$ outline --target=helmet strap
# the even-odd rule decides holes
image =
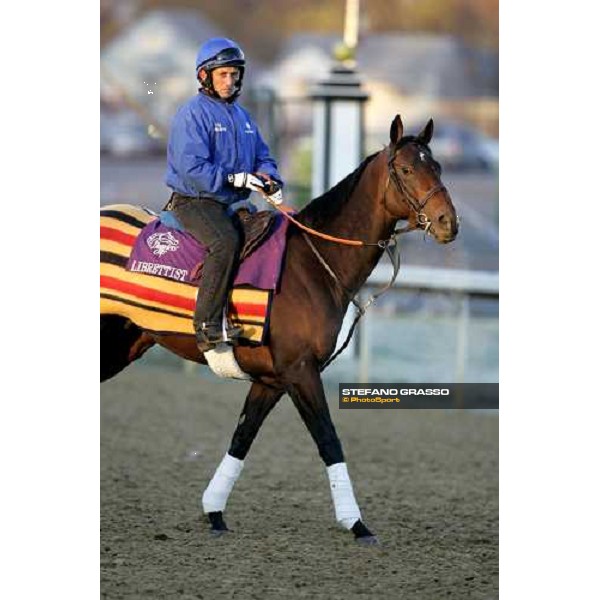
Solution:
[[[211,95],[215,96],[217,95],[214,89],[212,79],[212,71],[206,71],[205,69],[199,68],[197,74],[197,78],[200,84],[201,88]],[[207,75],[204,79],[201,78],[200,73],[201,70],[204,70]]]

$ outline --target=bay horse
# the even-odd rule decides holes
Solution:
[[[368,545],[377,543],[377,539],[362,521],[340,442],[330,415],[320,373],[321,368],[333,353],[347,308],[378,262],[398,220],[408,220],[410,229],[423,229],[441,244],[452,242],[458,233],[457,215],[448,192],[441,182],[441,169],[428,147],[433,133],[433,119],[429,121],[417,136],[403,136],[402,119],[397,115],[391,123],[389,144],[382,150],[366,158],[357,169],[329,191],[309,203],[296,217],[305,226],[332,236],[362,240],[371,243],[361,247],[341,245],[318,237],[310,237],[292,224],[288,231],[287,248],[281,275],[280,290],[273,298],[267,344],[259,346],[237,346],[234,351],[237,362],[252,382],[228,450],[201,498],[213,534],[219,535],[228,531],[223,516],[228,497],[240,474],[251,445],[266,417],[285,393],[289,395],[314,441],[328,473],[336,520],[345,528],[352,531],[357,542]],[[155,343],[186,359],[207,364],[193,336],[158,335],[147,333],[130,321],[117,315],[101,317],[101,379],[108,379],[124,368]]]

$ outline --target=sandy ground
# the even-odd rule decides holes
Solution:
[[[200,496],[226,450],[249,384],[211,379],[142,365],[132,367],[101,387],[101,598],[162,599],[278,598],[345,599],[498,598],[498,416],[455,411],[339,410],[333,395],[329,405],[343,445],[363,519],[382,541],[379,547],[358,547],[351,534],[335,524],[326,474],[315,447],[287,395],[282,399],[266,422],[247,459],[245,469],[230,498],[225,518],[233,533],[213,540],[199,508]]]

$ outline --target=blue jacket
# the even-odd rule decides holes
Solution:
[[[276,163],[270,155],[269,149],[260,134],[258,128],[247,111],[235,102],[227,103],[213,98],[201,92],[179,108],[172,122],[167,150],[167,169],[165,181],[170,188],[183,195],[195,197],[208,195],[225,204],[230,205],[246,199],[251,193],[249,189],[235,189],[227,181],[227,175],[242,172],[254,173],[260,170],[282,184],[282,179],[278,172]]]

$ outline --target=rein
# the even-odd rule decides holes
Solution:
[[[316,237],[317,237],[344,245],[355,246],[374,246],[385,247],[380,244],[388,240],[381,240],[376,243],[371,243],[358,240],[354,240],[332,236],[315,230],[299,222],[287,212],[278,205],[274,203],[263,192],[263,197],[283,215],[287,219],[296,226],[302,230]]]
[[[351,326],[345,341],[341,347],[319,367],[320,373],[335,360],[348,346],[358,322],[366,312],[367,308],[382,294],[392,287],[400,268],[400,249],[397,237],[401,234],[417,228],[413,225],[408,225],[403,228],[395,229],[391,236],[386,240],[380,240],[374,244],[357,240],[348,240],[327,235],[312,229],[300,223],[279,206],[271,201],[263,194],[266,200],[291,222],[303,230],[302,236],[317,259],[341,290],[344,295],[357,309],[357,313]],[[352,294],[344,285],[315,246],[307,233],[320,238],[346,245],[367,247],[374,246],[384,249],[390,258],[393,266],[393,272],[390,282],[370,297],[363,306],[356,299],[357,294]]]
[[[269,199],[267,195],[263,193],[263,197],[292,223],[303,231],[302,235],[313,253],[324,268],[341,290],[345,297],[355,306],[358,311],[342,346],[318,368],[320,373],[335,360],[347,347],[353,335],[356,326],[370,305],[380,296],[392,287],[400,269],[400,250],[398,236],[416,229],[423,229],[424,233],[428,233],[432,223],[423,210],[430,199],[439,192],[446,190],[445,186],[439,184],[435,186],[420,200],[411,194],[396,171],[393,164],[396,153],[394,149],[390,149],[388,163],[388,177],[384,193],[384,202],[390,179],[394,182],[395,187],[416,215],[416,223],[410,223],[402,228],[396,228],[388,239],[375,242],[367,242],[331,236],[315,230],[299,222],[286,211]],[[320,238],[347,246],[371,247],[376,246],[385,250],[393,266],[393,271],[390,282],[372,295],[363,306],[355,299],[359,292],[352,294],[343,284],[313,243],[307,233]]]
[[[332,236],[315,230],[301,223],[269,198],[263,191],[262,194],[263,198],[283,215],[289,221],[302,230],[316,237],[344,245],[364,247],[375,246],[385,249],[387,245],[394,243],[397,235],[417,229],[423,229],[424,233],[428,233],[432,223],[423,211],[429,200],[438,193],[447,189],[440,183],[427,192],[423,198],[418,199],[410,192],[396,171],[393,164],[396,154],[395,150],[390,147],[388,163],[388,177],[384,193],[384,199],[391,179],[400,195],[405,198],[409,206],[416,215],[416,223],[410,223],[404,227],[395,229],[391,236],[386,240],[380,240],[376,242],[368,242]]]
[[[314,245],[307,234],[303,233],[303,237],[321,264],[332,278],[338,285],[346,297],[357,309],[357,313],[351,326],[345,341],[341,347],[319,367],[320,373],[335,360],[347,347],[353,335],[355,328],[359,321],[366,312],[367,308],[380,296],[385,292],[392,287],[400,268],[400,248],[395,234],[389,239],[384,247],[393,265],[393,272],[389,283],[372,295],[363,306],[356,299],[356,294],[353,295],[343,284]]]

